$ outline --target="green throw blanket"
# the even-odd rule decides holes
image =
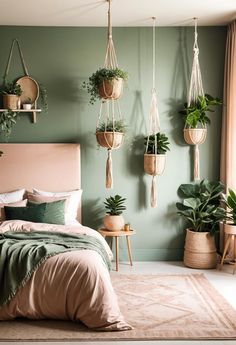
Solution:
[[[29,279],[35,270],[49,257],[62,253],[74,250],[89,249],[98,252],[109,269],[111,264],[107,253],[103,245],[98,239],[88,235],[78,234],[69,234],[61,232],[36,231],[28,232],[18,232],[8,231],[0,235],[0,306],[8,303],[16,293],[18,289],[24,285]]]

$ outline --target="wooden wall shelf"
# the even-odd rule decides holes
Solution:
[[[25,113],[32,113],[32,122],[35,123],[36,123],[37,117],[37,113],[41,112],[41,109],[32,109],[28,110],[22,109],[10,109],[14,112]],[[0,112],[3,112],[9,110],[7,109],[0,109]]]

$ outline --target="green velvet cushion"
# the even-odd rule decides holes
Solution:
[[[5,206],[4,208],[6,216],[6,220],[12,220],[16,219],[35,222],[40,223],[61,224],[65,224],[65,200],[60,200],[55,202],[45,203],[40,203],[28,202],[26,207],[15,207]]]

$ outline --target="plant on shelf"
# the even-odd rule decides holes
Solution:
[[[4,109],[19,109],[20,107],[20,97],[23,91],[22,90],[21,86],[15,82],[5,82],[3,86],[1,88],[1,92],[3,95],[3,105]]]
[[[163,173],[165,166],[166,156],[166,152],[170,150],[169,147],[170,143],[168,137],[163,133],[158,132],[155,134],[151,135],[144,138],[145,151],[144,158],[144,169],[147,174],[155,176],[157,175],[161,175]]]
[[[29,96],[23,104],[23,109],[26,110],[30,110],[32,107],[32,100]]]
[[[216,266],[216,251],[214,235],[219,229],[219,223],[225,219],[225,209],[220,206],[221,196],[225,186],[220,182],[210,182],[206,179],[197,184],[183,184],[179,186],[178,193],[183,199],[183,203],[177,202],[176,205],[178,212],[177,213],[185,219],[186,219],[189,225],[187,232],[185,241],[184,262],[186,266],[197,268],[212,268]]]
[[[16,124],[16,121],[19,114],[19,112],[18,112],[10,109],[6,110],[0,114],[0,130],[3,134],[5,136],[6,140],[8,140],[11,134],[13,126]]]
[[[119,195],[115,195],[114,197],[110,196],[111,197],[104,199],[106,200],[104,203],[106,210],[107,215],[104,218],[104,224],[107,230],[116,231],[121,230],[124,228],[124,224],[125,224],[122,214],[123,211],[126,210],[126,206],[124,204],[126,198],[124,198]]]
[[[126,126],[124,122],[124,120],[116,120],[112,121],[112,120],[107,122],[103,122],[98,125],[96,129],[96,138],[99,145],[101,146],[109,149],[114,148],[118,148],[123,144],[124,138],[124,134],[126,131]]]
[[[207,124],[210,124],[210,119],[207,115],[207,112],[214,112],[214,110],[210,107],[223,104],[220,98],[215,98],[208,94],[205,94],[205,96],[198,96],[197,101],[188,106],[186,102],[184,105],[184,109],[178,112],[184,116],[185,126],[189,128],[198,128],[198,126],[205,128]]]
[[[114,68],[110,69],[106,68],[100,68],[89,78],[89,82],[83,82],[82,87],[87,90],[90,95],[90,103],[93,104],[95,103],[97,99],[117,99],[121,96],[123,88],[123,81],[126,81],[128,78],[128,73],[118,68]]]

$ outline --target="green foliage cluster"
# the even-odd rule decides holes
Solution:
[[[19,114],[19,112],[13,111],[9,109],[7,110],[6,110],[0,114],[0,128],[3,133],[4,134],[6,139],[9,139],[10,136],[12,131],[13,126],[16,124],[16,121]]]
[[[228,190],[228,195],[223,194],[223,201],[225,205],[226,205],[228,209],[226,211],[226,220],[230,220],[232,223],[236,225],[236,196],[235,192],[231,189]]]
[[[107,213],[111,215],[118,215],[122,214],[122,213],[126,208],[124,205],[124,200],[125,202],[126,198],[123,198],[119,195],[115,195],[114,197],[110,196],[111,197],[104,199],[106,200],[104,203],[106,210]]]
[[[191,128],[197,128],[198,124],[204,127],[208,124],[210,124],[210,119],[207,115],[207,112],[214,112],[214,110],[210,107],[212,106],[221,105],[222,101],[218,98],[214,98],[208,94],[205,94],[205,96],[198,96],[197,101],[188,107],[187,103],[184,104],[184,109],[179,112],[180,114],[184,116],[184,120],[186,125]]]
[[[212,236],[219,228],[219,222],[225,219],[225,209],[220,206],[221,197],[224,189],[224,185],[220,182],[210,182],[205,179],[198,184],[183,184],[179,186],[178,192],[183,199],[184,197],[183,203],[177,202],[176,206],[179,211],[177,213],[183,217],[188,221],[190,225],[190,229],[197,232],[210,232]]]
[[[126,127],[123,120],[116,120],[113,122],[114,121],[103,122],[97,127],[96,132],[113,132],[118,132],[125,133],[126,131]]]
[[[6,82],[1,88],[1,92],[4,94],[11,94],[19,96],[21,96],[22,92],[23,92],[21,86],[15,82]]]
[[[169,146],[170,144],[168,140],[168,137],[163,133],[158,132],[158,133],[149,136],[149,142],[147,137],[144,138],[144,142],[145,148],[147,145],[147,140],[148,142],[147,154],[165,154],[169,149],[170,151]],[[155,145],[156,147],[156,153],[155,150]]]
[[[118,68],[110,69],[104,68],[100,68],[94,73],[93,73],[88,82],[83,82],[82,87],[82,88],[87,90],[87,91],[90,95],[90,103],[93,104],[97,101],[96,100],[100,98],[98,90],[99,88],[105,80],[110,80],[121,78],[124,80],[128,80],[128,73]]]

